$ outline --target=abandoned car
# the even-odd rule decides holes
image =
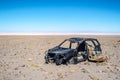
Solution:
[[[65,64],[67,64],[71,62],[75,64],[79,62],[89,60],[87,61],[92,61],[99,62],[106,61],[107,59],[107,57],[105,56],[103,56],[100,43],[99,43],[97,39],[91,38],[69,38],[71,39],[67,39],[65,40],[57,46],[45,52],[45,63],[47,64],[51,62],[56,63],[56,65]]]

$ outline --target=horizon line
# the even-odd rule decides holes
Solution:
[[[77,33],[73,32],[30,32],[32,33],[28,32],[23,32],[25,33],[18,32],[14,33],[16,32],[7,32],[9,33],[0,32],[0,35],[120,35],[120,33],[95,33],[87,32],[89,33],[82,32],[84,33],[78,33],[76,32]]]

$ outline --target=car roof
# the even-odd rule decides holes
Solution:
[[[98,40],[94,38],[79,38],[73,37],[75,38],[69,38],[68,40],[72,42],[80,42],[86,40]]]

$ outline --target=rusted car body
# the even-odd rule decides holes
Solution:
[[[107,59],[107,57],[102,54],[102,51],[101,46],[97,39],[91,38],[70,38],[65,40],[57,46],[53,48],[46,51],[45,54],[45,63],[47,63],[47,64],[51,62],[56,63],[56,65],[65,64],[63,63],[67,64],[71,62],[69,61],[71,61],[75,64],[79,62],[86,61],[86,60],[91,61],[97,62],[106,61]]]

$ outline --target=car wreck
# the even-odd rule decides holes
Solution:
[[[76,64],[80,62],[88,60],[88,61],[101,62],[102,62],[107,60],[107,57],[105,56],[103,56],[101,46],[97,39],[91,38],[70,38],[65,40],[57,46],[53,48],[46,51],[45,54],[45,62],[46,64],[51,63],[56,63],[56,65],[65,64],[72,63]]]

